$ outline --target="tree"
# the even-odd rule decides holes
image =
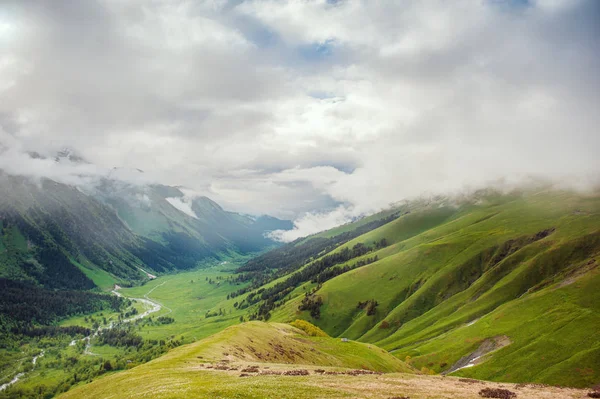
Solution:
[[[108,360],[104,362],[103,369],[106,371],[112,371],[113,369],[113,368],[109,360]]]

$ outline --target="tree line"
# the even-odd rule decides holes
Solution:
[[[125,305],[124,299],[116,296],[95,293],[84,291],[72,291],[52,290],[36,286],[30,283],[0,278],[0,331],[9,332],[11,328],[23,328],[42,325],[49,325],[61,319],[75,315],[80,315],[92,313],[107,309],[118,311]]]
[[[270,312],[284,303],[288,295],[297,287],[306,282],[311,281],[320,285],[327,280],[345,272],[374,262],[378,260],[377,256],[360,260],[351,266],[347,265],[343,267],[334,268],[333,266],[347,262],[352,259],[363,256],[375,249],[380,249],[387,245],[387,240],[383,239],[373,244],[373,248],[361,243],[357,243],[351,248],[346,247],[339,251],[325,256],[294,273],[284,280],[269,288],[262,288],[255,292],[251,292],[240,304],[234,306],[242,309],[256,303],[261,302],[256,312],[250,315],[250,319],[268,320],[270,317]],[[307,304],[307,311],[310,307],[312,313],[318,314],[315,308],[312,304]]]

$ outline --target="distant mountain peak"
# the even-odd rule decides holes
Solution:
[[[66,147],[56,153],[54,157],[53,157],[56,162],[62,162],[66,160],[73,163],[82,164],[88,164],[90,163],[81,156],[74,150],[70,148]]]

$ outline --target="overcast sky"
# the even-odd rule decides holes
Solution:
[[[101,174],[115,166],[142,169],[147,180],[187,187],[210,197],[230,210],[296,219],[298,230],[282,238],[289,239],[343,222],[353,216],[374,211],[396,201],[425,193],[441,193],[485,186],[500,179],[516,183],[531,178],[547,178],[580,186],[599,180],[600,163],[600,0],[570,0],[260,1],[112,0],[82,1],[60,0],[0,0],[0,147],[0,169],[29,175],[46,174],[75,184],[81,169],[71,172],[21,156],[26,150],[47,153],[69,146],[97,167],[86,166]]]

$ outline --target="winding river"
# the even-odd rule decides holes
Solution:
[[[165,284],[168,281],[166,281],[154,287],[144,295],[144,298],[127,298],[134,301],[139,302],[145,305],[146,309],[144,312],[123,320],[119,323],[129,323],[143,318],[164,308],[168,310],[167,314],[171,313],[172,310],[149,298],[148,295],[152,293],[157,288]],[[97,336],[102,331],[106,329],[110,329],[116,326],[115,322],[111,322],[106,326],[98,327],[94,332],[87,336],[78,340],[74,340],[70,342],[69,346],[75,346],[78,341],[85,341],[86,345],[84,351],[85,355],[97,356],[90,351],[91,345],[91,339]],[[15,375],[12,380],[4,384],[0,385],[0,391],[4,390],[10,386],[16,383],[25,376],[24,371]],[[32,358],[32,363],[34,368],[39,358],[44,356],[44,349],[40,353]],[[124,296],[115,289],[111,293],[119,297],[123,297]]]
[[[22,372],[14,376],[12,380],[11,381],[4,384],[0,385],[0,391],[2,391],[19,381],[25,374],[26,373]],[[34,368],[39,358],[44,356],[45,352],[43,349],[40,353],[32,358],[32,364]]]

